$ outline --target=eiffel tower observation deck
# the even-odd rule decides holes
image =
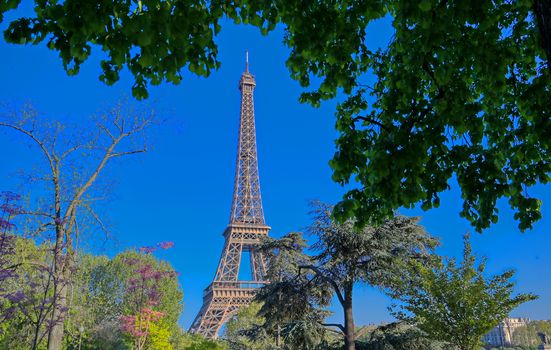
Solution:
[[[247,51],[246,68],[241,77],[239,84],[241,95],[240,122],[233,198],[229,225],[224,232],[225,243],[213,282],[205,289],[203,297],[203,304],[191,327],[189,332],[201,334],[208,338],[217,338],[221,327],[241,306],[248,305],[254,297],[258,289],[268,282],[264,280],[266,269],[266,261],[264,255],[257,249],[262,238],[269,233],[270,227],[265,224],[259,180],[254,107],[254,90],[256,86],[255,77],[249,72],[248,55]],[[245,263],[250,263],[251,278],[247,280],[239,280],[240,267]],[[242,261],[244,251],[248,253],[250,262]]]

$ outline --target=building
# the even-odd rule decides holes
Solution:
[[[505,347],[512,346],[513,334],[516,329],[520,327],[527,326],[530,321],[530,318],[507,318],[498,325],[491,330],[488,334],[483,337],[483,341],[487,344],[493,346],[503,346]]]

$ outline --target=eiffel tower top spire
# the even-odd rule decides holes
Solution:
[[[239,84],[239,88],[241,96],[240,121],[234,190],[233,200],[230,220],[230,224],[265,225],[261,196],[258,169],[254,107],[254,98],[253,94],[256,84],[254,77],[249,71],[248,50],[246,53],[246,68],[241,77]]]

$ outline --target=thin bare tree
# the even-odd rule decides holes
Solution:
[[[48,334],[48,350],[58,350],[62,347],[64,332],[64,321],[68,311],[67,288],[74,268],[75,244],[78,238],[78,223],[82,215],[95,222],[100,230],[107,230],[102,219],[94,209],[101,200],[94,195],[94,191],[98,185],[107,165],[115,159],[146,152],[145,130],[153,123],[153,111],[142,108],[135,108],[121,101],[116,106],[105,113],[95,116],[87,122],[73,126],[41,116],[31,106],[26,106],[14,112],[0,114],[0,127],[16,133],[27,139],[39,153],[45,164],[44,172],[33,170],[34,178],[46,181],[35,197],[37,208],[22,211],[22,214],[35,218],[36,225],[34,232],[39,233],[52,240],[53,246],[52,279],[53,303]]]

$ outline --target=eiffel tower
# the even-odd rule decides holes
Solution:
[[[264,280],[266,268],[265,257],[257,249],[262,237],[267,236],[270,229],[265,223],[261,197],[258,168],[253,93],[256,83],[253,75],[249,74],[248,51],[246,57],[246,71],[242,74],[239,84],[241,95],[240,122],[234,190],[230,221],[223,234],[225,243],[213,282],[204,290],[203,299],[203,304],[190,329],[190,333],[198,333],[208,338],[217,338],[221,327],[241,306],[248,305],[254,297],[258,289],[268,282]],[[239,273],[243,252],[249,252],[251,276],[251,280],[239,280]]]

